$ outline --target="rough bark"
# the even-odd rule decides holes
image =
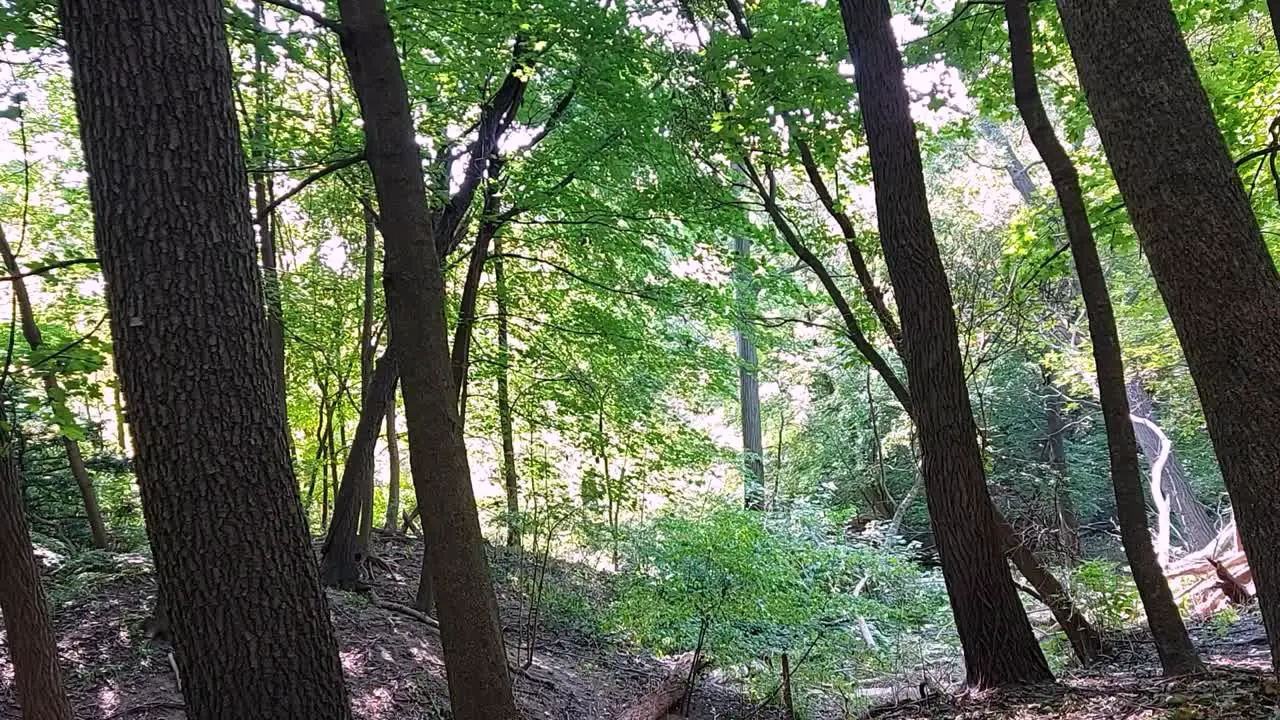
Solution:
[[[905,359],[919,433],[927,498],[948,592],[965,656],[968,685],[983,688],[1049,680],[1052,676],[1026,617],[999,543],[996,514],[988,493],[965,380],[951,295],[932,228],[918,144],[903,78],[902,59],[890,23],[891,11],[887,0],[841,0],[840,8],[858,87],[858,98],[870,153],[881,238],[902,324]]]
[[[386,427],[385,434],[388,457],[388,499],[384,527],[388,532],[399,532],[400,526],[400,489],[401,477],[399,440],[396,418],[395,389],[393,384],[391,401],[388,405],[385,420]]]
[[[320,568],[322,584],[350,589],[364,589],[360,570],[367,548],[366,542],[360,537],[358,526],[371,511],[371,502],[367,499],[373,485],[375,448],[381,425],[393,401],[398,369],[394,351],[389,349],[377,362],[364,392],[356,430],[346,459],[334,504],[333,516],[323,548]]]
[[[1207,508],[1197,499],[1174,448],[1168,447],[1168,457],[1163,467],[1162,486],[1165,493],[1171,500],[1173,511],[1182,529],[1182,540],[1188,549],[1199,549],[1213,541],[1217,534],[1214,523]],[[1161,442],[1157,417],[1152,399],[1146,391],[1138,377],[1132,377],[1127,386],[1131,414],[1158,426],[1154,428],[1147,424],[1134,419],[1133,424],[1140,449],[1150,464],[1161,454]]]
[[[513,698],[494,594],[491,587],[452,377],[445,313],[446,298],[436,238],[427,211],[427,199],[411,109],[394,39],[382,0],[339,0],[343,26],[342,45],[363,116],[368,160],[377,192],[385,250],[384,286],[392,333],[401,367],[412,471],[432,567],[453,716],[458,720],[516,720],[519,716]]]
[[[1179,675],[1204,669],[1189,638],[1153,546],[1147,518],[1135,437],[1130,420],[1123,361],[1112,305],[1075,167],[1056,134],[1045,109],[1035,75],[1034,52],[1028,0],[1005,0],[1012,64],[1015,102],[1031,139],[1049,171],[1062,213],[1088,320],[1109,453],[1109,463],[1122,541],[1165,674]]]
[[[78,441],[60,431],[60,437],[72,476],[77,484],[90,528],[93,547],[101,549],[108,547],[109,539],[99,506],[96,490],[85,466]],[[43,346],[43,338],[36,319],[27,288],[15,255],[2,228],[0,228],[0,251],[7,273],[14,278],[11,285],[18,308],[23,337],[34,354]],[[67,412],[63,398],[64,394],[50,365],[37,369],[48,399],[56,414],[63,414]]]
[[[510,344],[508,288],[500,236],[494,239],[493,267],[497,313],[498,355],[497,380],[497,400],[502,453],[502,472],[506,498],[507,524],[506,544],[510,547],[518,547],[521,542],[520,498],[514,443],[513,410],[511,405],[509,387],[509,368],[512,358]]]
[[[1280,665],[1280,555],[1273,551],[1280,541],[1280,359],[1280,282],[1227,147],[1218,128],[1168,0],[1059,0],[1058,5],[1083,87],[1108,159],[1187,359],[1255,577],[1274,662]]]
[[[749,238],[740,235],[735,241],[735,292],[738,305],[738,321],[735,331],[738,366],[740,414],[742,428],[744,505],[747,510],[764,510],[764,467],[762,429],[758,377],[758,360],[756,348],[747,316],[754,311],[758,289],[752,280],[750,268],[751,246]]]
[[[351,717],[325,598],[320,586],[288,452],[283,404],[268,352],[263,296],[248,205],[249,190],[233,105],[231,67],[224,31],[223,4],[217,0],[174,3],[164,0],[62,0],[60,12],[71,67],[94,216],[96,246],[106,282],[116,365],[128,402],[137,476],[160,594],[168,611],[187,717],[197,720],[298,717],[345,720]]]
[[[0,426],[0,613],[4,618],[7,642],[20,709],[24,720],[72,720],[72,708],[62,682],[56,643],[37,562],[33,554],[27,518],[25,514],[17,469],[10,451],[10,438],[4,428]]]

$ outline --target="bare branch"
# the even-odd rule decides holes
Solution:
[[[318,25],[341,36],[346,32],[345,27],[339,22],[314,11],[309,10],[298,3],[287,0],[263,0],[265,3],[289,10],[309,19]]]
[[[0,277],[0,282],[12,282],[27,277],[41,275],[54,270],[77,265],[94,264],[98,264],[99,260],[95,257],[77,258],[51,263],[51,264],[7,276]]]
[[[365,160],[365,153],[331,162],[312,173],[305,178],[297,185],[265,206],[255,217],[255,223],[261,223],[278,207],[295,196],[311,184],[337,171],[356,164]]]

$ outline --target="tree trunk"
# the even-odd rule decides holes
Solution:
[[[343,49],[362,111],[368,160],[378,195],[385,248],[384,287],[394,341],[401,367],[412,471],[432,567],[453,716],[457,720],[515,720],[520,716],[514,703],[495,599],[488,571],[453,382],[446,327],[444,283],[433,230],[427,214],[427,199],[411,109],[394,39],[382,0],[339,0],[343,24]]]
[[[1273,30],[1273,34],[1277,44],[1277,49],[1280,49],[1280,0],[1267,0],[1267,4]]]
[[[497,312],[498,336],[497,401],[502,452],[502,466],[507,508],[507,527],[506,544],[510,547],[518,547],[521,542],[521,526],[519,492],[519,479],[517,474],[514,444],[513,412],[509,391],[509,374],[512,357],[510,346],[508,310],[509,306],[507,281],[502,253],[501,236],[495,237],[493,266]]]
[[[1165,493],[1171,500],[1173,510],[1183,531],[1183,542],[1188,549],[1200,549],[1212,542],[1217,534],[1208,509],[1196,498],[1185,471],[1178,460],[1176,451],[1170,446],[1162,475],[1162,486]],[[1127,390],[1131,414],[1158,426],[1152,399],[1143,388],[1140,378],[1134,377],[1128,383]],[[1140,448],[1150,464],[1160,455],[1162,443],[1158,432],[1143,422],[1134,421],[1133,425]]]
[[[1028,0],[1005,0],[1012,63],[1015,101],[1031,139],[1049,171],[1060,204],[1088,318],[1109,452],[1109,461],[1123,546],[1140,595],[1165,675],[1181,675],[1204,669],[1190,640],[1151,541],[1133,428],[1130,422],[1122,356],[1110,298],[1075,167],[1059,141],[1043,105],[1035,75],[1033,43]]]
[[[1064,552],[1068,563],[1073,564],[1079,561],[1081,551],[1078,521],[1069,487],[1069,473],[1065,451],[1064,406],[1062,392],[1054,385],[1046,367],[1043,371],[1046,394],[1045,408],[1046,422],[1046,436],[1045,449],[1046,460],[1053,474],[1055,511]]]
[[[71,68],[95,221],[96,248],[106,282],[116,367],[128,398],[136,469],[160,593],[168,610],[187,716],[193,720],[288,717],[345,720],[351,717],[326,601],[319,583],[285,438],[285,409],[270,365],[262,290],[248,205],[249,191],[233,105],[231,66],[224,33],[223,3],[213,0],[173,3],[166,0],[62,0],[60,12]]]
[[[386,428],[386,441],[388,456],[388,499],[384,527],[388,532],[398,532],[400,528],[400,488],[401,478],[399,441],[397,433],[395,393],[395,383],[393,383],[391,400],[388,404],[385,418]]]
[[[1280,540],[1280,371],[1280,282],[1227,147],[1217,126],[1168,0],[1058,0],[1064,26],[1094,120],[1119,187],[1182,346],[1198,392],[1255,579],[1275,665],[1280,665],[1280,555],[1274,551]]]
[[[265,68],[265,58],[271,52],[269,38],[264,23],[263,0],[254,0],[255,33],[254,54],[256,98],[251,134],[253,163],[260,170],[253,175],[253,191],[255,214],[258,218],[258,242],[263,280],[263,291],[266,307],[267,338],[271,370],[277,382],[282,403],[287,407],[287,386],[285,374],[285,350],[283,320],[275,238],[274,214],[266,210],[271,204],[271,187],[270,174],[265,170],[270,162],[270,126],[266,112],[269,78]],[[286,414],[286,434],[288,438],[288,419]]]
[[[349,589],[364,589],[359,568],[367,550],[367,540],[358,535],[358,524],[371,514],[371,505],[367,507],[369,491],[373,484],[375,450],[380,427],[393,400],[398,370],[394,353],[389,349],[377,362],[365,391],[356,430],[344,467],[334,506],[333,518],[323,547],[320,568],[322,584]]]
[[[907,369],[921,445],[926,494],[949,595],[965,657],[968,685],[981,688],[1045,681],[1052,677],[1031,629],[1000,546],[995,512],[989,497],[964,375],[950,290],[933,233],[919,151],[903,77],[902,60],[890,22],[889,0],[841,0],[841,13],[853,62],[876,191],[878,225],[901,317]]]
[[[0,612],[4,619],[8,646],[20,709],[24,720],[72,720],[72,708],[62,682],[56,643],[37,562],[32,550],[28,523],[24,510],[19,477],[11,450],[11,440],[6,429],[0,426]]]
[[[372,213],[365,207],[365,233],[362,316],[360,358],[361,363],[362,415],[366,412],[363,405],[368,401],[372,379],[376,341],[373,335],[375,292],[376,227]],[[368,467],[361,480],[360,489],[359,525],[357,535],[357,554],[368,556],[373,522],[375,484],[373,476],[373,458],[379,427],[385,414],[385,406],[389,406],[393,399],[397,376],[394,372],[387,380],[386,400],[383,408],[375,408],[376,415],[370,420],[372,424],[372,438],[368,444],[368,462],[361,458],[361,469]],[[358,424],[356,442],[360,441]],[[349,452],[348,467],[351,456]]]
[[[1103,647],[1102,636],[1083,614],[1078,611],[1066,590],[1053,574],[1043,566],[1035,555],[1017,536],[1013,529],[1003,517],[998,516],[998,530],[1006,554],[1030,584],[1038,599],[1051,611],[1055,619],[1066,634],[1076,656],[1082,665],[1088,665],[1096,659]]]
[[[64,429],[59,428],[59,434],[71,473],[77,484],[90,527],[93,546],[100,549],[108,548],[109,539],[101,513],[95,488],[84,464],[78,441],[67,435]],[[0,251],[7,273],[15,278],[11,286],[18,306],[23,336],[33,353],[37,353],[43,345],[43,339],[36,320],[24,278],[20,276],[20,267],[4,232],[0,227]],[[55,416],[71,414],[65,405],[64,394],[54,374],[54,369],[51,365],[38,370],[49,402],[54,409]]]
[[[742,427],[744,504],[747,510],[764,510],[764,474],[762,429],[758,377],[758,359],[749,319],[754,312],[758,290],[751,277],[751,239],[741,235],[735,239],[735,292],[738,305],[738,320],[735,334],[738,364],[740,413]]]

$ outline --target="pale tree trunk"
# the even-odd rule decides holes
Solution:
[[[78,441],[67,435],[65,429],[59,428],[59,436],[67,458],[70,471],[77,484],[90,528],[93,546],[100,549],[108,547],[109,539],[99,506],[96,490],[85,466]],[[37,353],[43,345],[43,338],[37,323],[24,278],[19,276],[21,271],[4,231],[0,227],[0,251],[8,274],[15,277],[11,285],[18,307],[23,336],[33,353]],[[50,363],[37,369],[49,401],[57,415],[69,415],[71,411],[65,406],[64,394],[54,374],[54,368]]]
[[[1208,510],[1196,497],[1172,444],[1164,448],[1161,437],[1165,434],[1160,430],[1152,399],[1147,393],[1139,378],[1134,377],[1128,382],[1127,388],[1134,428],[1140,448],[1150,464],[1163,452],[1167,452],[1167,459],[1163,466],[1162,485],[1165,494],[1171,499],[1172,509],[1182,529],[1184,545],[1189,549],[1199,550],[1211,543],[1218,534]]]
[[[744,503],[747,510],[762,510],[764,506],[764,461],[758,377],[758,357],[749,318],[754,312],[758,290],[751,277],[751,239],[740,235],[735,241],[735,293],[738,306],[735,332],[738,364],[740,413],[742,426]]]
[[[432,567],[453,718],[457,720],[518,720],[495,601],[488,571],[452,375],[445,315],[446,298],[437,244],[427,211],[428,204],[411,109],[394,39],[382,0],[339,0],[343,26],[343,48],[362,111],[368,159],[378,197],[385,251],[384,286],[393,337],[401,367],[412,471]]]
[[[1032,141],[1049,170],[1063,215],[1089,323],[1109,453],[1109,462],[1122,541],[1165,674],[1178,676],[1203,669],[1183,623],[1154,548],[1149,531],[1135,436],[1130,421],[1122,356],[1112,305],[1075,166],[1059,141],[1043,105],[1035,74],[1034,53],[1028,0],[1005,0],[1013,73],[1015,101]]]
[[[494,241],[493,266],[497,312],[498,336],[497,400],[502,452],[502,468],[507,508],[507,527],[506,544],[510,547],[518,547],[521,542],[520,492],[514,444],[513,410],[511,404],[509,386],[509,375],[512,358],[510,342],[508,287],[502,250],[502,239],[499,235]]]
[[[1280,282],[1230,154],[1217,125],[1168,0],[1059,0],[1058,5],[1087,100],[1115,178],[1182,346],[1197,389],[1254,576],[1274,662],[1280,666],[1280,536],[1280,356]]]
[[[72,720],[73,711],[63,685],[56,643],[37,562],[33,554],[28,523],[24,510],[19,478],[12,452],[11,437],[4,427],[0,425],[0,613],[4,618],[7,642],[20,709],[24,720]]]
[[[70,62],[95,222],[96,246],[106,284],[116,365],[128,401],[137,475],[159,590],[168,615],[187,717],[193,720],[295,718],[348,720],[351,715],[326,599],[320,586],[289,456],[283,403],[269,357],[262,289],[248,204],[249,191],[232,98],[232,70],[224,32],[224,5],[218,0],[117,0],[61,0],[60,15]]]
[[[949,596],[965,657],[968,685],[980,688],[1039,682],[1051,679],[1049,668],[1034,637],[1002,551],[994,509],[989,497],[961,359],[951,294],[932,229],[919,150],[904,83],[902,60],[890,22],[891,13],[888,0],[842,0],[840,8],[853,63],[875,185],[880,234],[901,317],[907,368],[921,444],[926,493]]]
[[[1069,473],[1065,451],[1064,404],[1062,393],[1054,384],[1047,369],[1042,368],[1046,393],[1045,407],[1046,425],[1045,458],[1053,474],[1055,513],[1067,563],[1073,564],[1079,561],[1081,552],[1078,520],[1069,486]]]

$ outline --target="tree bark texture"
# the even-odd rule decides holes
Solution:
[[[1060,142],[1045,110],[1035,74],[1033,38],[1028,0],[1005,0],[1016,104],[1033,144],[1048,168],[1063,216],[1088,319],[1108,446],[1110,469],[1122,541],[1164,671],[1168,675],[1182,675],[1203,669],[1189,637],[1152,544],[1134,432],[1130,422],[1122,354],[1111,301],[1075,165]]]
[[[303,718],[348,720],[351,716],[325,597],[320,586],[290,460],[285,430],[285,412],[269,358],[261,281],[247,199],[249,191],[232,98],[232,77],[221,1],[173,2],[166,0],[62,0],[61,19],[70,60],[95,222],[96,247],[106,282],[116,365],[129,405],[137,476],[161,596],[168,610],[187,714],[193,720]]]
[[[1280,664],[1280,524],[1280,352],[1280,281],[1168,1],[1164,0],[1059,0],[1058,5],[1083,88],[1108,159],[1182,346],[1197,389],[1254,576],[1275,663]]]
[[[92,544],[95,548],[104,549],[108,546],[109,539],[98,501],[97,492],[85,466],[78,441],[68,436],[60,429],[59,434],[72,476],[78,487],[91,531]],[[34,354],[43,346],[43,338],[36,319],[27,288],[15,255],[2,228],[0,228],[0,251],[7,273],[14,278],[11,285],[18,308],[23,337]],[[69,414],[65,406],[64,394],[50,365],[38,370],[48,399],[57,414]]]
[[[1051,680],[1051,673],[1035,639],[1003,555],[994,508],[989,497],[966,385],[951,294],[932,228],[918,144],[903,78],[902,60],[890,22],[889,0],[841,0],[840,9],[853,63],[875,185],[879,229],[901,319],[906,364],[921,445],[927,499],[949,595],[965,657],[968,685],[981,688]]]
[[[1208,510],[1196,497],[1186,473],[1179,461],[1175,450],[1170,446],[1162,474],[1162,484],[1165,494],[1171,499],[1173,511],[1182,529],[1184,546],[1190,549],[1200,549],[1211,543],[1218,534]],[[1140,378],[1134,377],[1126,384],[1131,414],[1158,426],[1158,420],[1152,399],[1143,386]],[[1150,465],[1159,457],[1161,450],[1160,434],[1143,422],[1133,421],[1133,425],[1140,449]]]
[[[428,210],[426,191],[408,96],[393,35],[382,0],[340,0],[343,28],[342,45],[364,120],[368,161],[378,196],[385,248],[384,287],[396,353],[400,361],[413,477],[431,561],[453,717],[457,720],[516,720],[519,716],[514,702],[494,595],[489,575],[455,394],[446,327],[444,282]]]
[[[378,436],[388,408],[392,405],[398,370],[393,350],[389,349],[377,362],[365,390],[356,429],[346,460],[334,505],[333,518],[323,547],[320,567],[322,584],[351,589],[363,588],[360,569],[367,546],[358,533],[358,524],[372,513],[370,493],[374,478],[374,457]]]
[[[509,307],[508,287],[500,235],[494,238],[493,268],[497,311],[498,356],[497,379],[497,401],[502,453],[502,470],[506,501],[507,527],[506,544],[510,547],[518,547],[521,541],[520,493],[514,445],[513,409],[510,401],[509,376],[512,355],[510,346]]]
[[[71,720],[74,713],[62,682],[56,643],[37,562],[33,552],[17,469],[11,451],[11,437],[0,427],[0,612],[3,616],[19,705],[24,720]]]
[[[742,427],[744,504],[747,510],[764,510],[764,464],[761,414],[759,392],[757,351],[748,318],[754,311],[758,289],[751,277],[751,239],[740,235],[735,241],[735,292],[738,305],[738,321],[735,333],[738,365],[740,413]]]

